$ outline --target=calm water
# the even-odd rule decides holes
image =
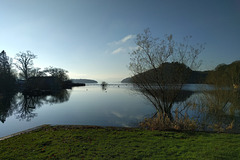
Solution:
[[[155,109],[145,98],[133,91],[131,85],[119,84],[114,85],[110,85],[105,89],[98,85],[88,85],[84,87],[76,87],[71,90],[64,90],[51,96],[31,97],[20,94],[4,97],[0,97],[0,137],[1,137],[31,128],[44,124],[59,125],[88,125],[111,126],[134,127],[145,118],[151,116],[155,113]],[[228,95],[232,97],[235,96],[237,97],[222,108],[208,108],[204,107],[182,108],[184,112],[191,116],[196,118],[201,121],[207,120],[211,123],[222,122],[228,122],[235,121],[237,130],[240,123],[240,94],[230,91],[232,92],[222,94],[210,92],[211,100],[216,100],[219,104],[219,100],[224,100],[222,97],[228,99]],[[202,102],[200,98],[202,93],[198,92],[204,86],[198,85],[185,85],[183,88],[188,91],[178,99],[173,108],[173,112],[177,106],[186,106],[189,102],[193,101],[198,104]],[[211,86],[206,87],[211,90]],[[221,102],[225,105],[225,101]],[[197,105],[201,107],[205,105]]]
[[[149,102],[139,95],[135,94],[125,85],[109,85],[106,90],[102,90],[101,85],[90,85],[92,86],[76,87],[71,90],[66,90],[58,95],[53,96],[31,97],[25,97],[20,94],[14,96],[13,100],[6,110],[2,109],[0,113],[1,122],[0,123],[0,137],[45,124],[51,124],[53,125],[58,124],[62,125],[66,124],[83,125],[117,126],[121,126],[128,127],[135,126],[145,117],[150,115],[155,111]],[[3,100],[8,106],[7,100]]]

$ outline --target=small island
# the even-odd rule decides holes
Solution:
[[[74,84],[79,83],[99,83],[95,80],[87,79],[71,79],[71,80]]]

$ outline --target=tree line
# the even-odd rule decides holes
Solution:
[[[68,71],[61,68],[52,67],[52,66],[44,68],[42,71],[41,68],[34,67],[34,65],[33,60],[37,58],[37,55],[33,54],[31,51],[21,52],[17,53],[15,57],[14,56],[15,62],[16,63],[13,63],[13,59],[8,56],[7,55],[5,51],[3,50],[0,54],[0,91],[1,93],[5,93],[10,92],[16,89],[17,79],[19,79],[27,81],[32,77],[38,77],[51,76],[56,78],[63,82],[69,80],[68,74],[67,76]]]

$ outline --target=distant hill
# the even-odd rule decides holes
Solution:
[[[124,79],[120,82],[123,83],[132,83],[131,78],[129,77]]]
[[[208,76],[211,71],[192,71],[190,76],[187,82],[185,83],[192,84],[202,84],[206,83],[207,76]]]
[[[189,79],[185,82],[187,83],[192,84],[197,84],[206,83],[206,81],[208,74],[212,71],[194,71],[187,67],[185,70],[181,70],[185,72],[186,70],[186,73],[190,73]],[[164,74],[168,75],[174,67],[185,67],[180,64],[176,63],[164,63],[165,68],[163,72],[164,72]],[[123,83],[132,83],[131,77],[129,77],[124,79],[120,82]],[[144,72],[144,74],[148,75],[152,75],[153,74],[153,70],[149,70],[149,71]]]
[[[189,80],[185,83],[194,84],[201,84],[206,82],[207,75],[208,75],[210,71],[202,71],[204,72],[200,71],[192,71],[192,73],[189,78]],[[124,79],[120,82],[123,83],[132,83],[131,77],[128,77]]]
[[[98,83],[96,80],[86,79],[71,79],[73,83]]]

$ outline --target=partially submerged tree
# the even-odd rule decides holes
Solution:
[[[104,81],[101,83],[102,90],[105,91],[107,90],[108,83]]]
[[[31,51],[26,51],[26,54],[25,52],[21,52],[17,53],[15,59],[17,62],[15,64],[16,67],[21,71],[20,76],[24,78],[26,80],[31,77],[32,71],[34,69],[33,64],[33,59],[37,58],[36,54],[35,56]]]
[[[167,35],[161,40],[157,38],[153,38],[149,29],[145,29],[143,34],[138,34],[136,40],[137,49],[130,53],[130,63],[129,68],[132,72],[132,81],[140,92],[153,104],[157,111],[157,113],[163,113],[171,118],[171,110],[175,101],[176,101],[181,92],[183,84],[188,80],[191,71],[190,68],[195,69],[200,66],[200,61],[197,60],[198,56],[204,49],[204,45],[198,44],[195,46],[189,43],[191,36],[185,37],[182,43],[175,42],[172,35]]]

